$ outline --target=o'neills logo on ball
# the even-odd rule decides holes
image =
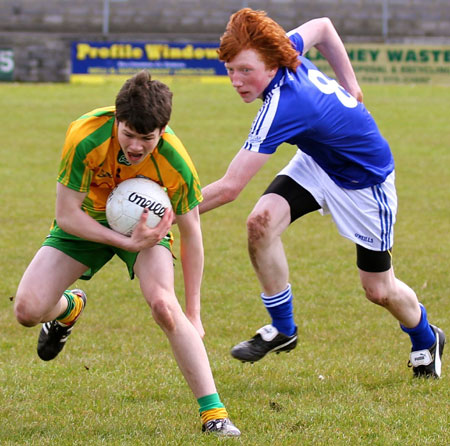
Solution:
[[[128,197],[128,201],[139,206],[143,208],[147,208],[156,215],[162,218],[165,212],[165,209],[161,203],[152,200],[142,196],[134,192],[133,191]]]

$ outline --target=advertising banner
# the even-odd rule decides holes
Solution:
[[[432,84],[450,85],[450,46],[402,45],[374,44],[346,44],[346,48],[354,70],[360,83],[421,84]],[[330,76],[335,77],[327,62],[314,47],[307,55],[318,68]]]
[[[0,81],[13,81],[14,68],[15,64],[14,63],[14,51],[11,49],[4,49],[0,48]]]
[[[217,59],[218,43],[178,43],[156,42],[72,42],[71,49],[72,75],[130,75],[141,69],[147,69],[155,75],[226,75],[224,64]],[[396,83],[400,84],[413,83],[450,85],[450,46],[402,45],[393,45],[381,44],[346,44],[346,48],[357,76],[360,83]],[[321,70],[333,78],[335,76],[324,57],[313,47],[306,56]]]
[[[93,74],[100,75],[107,74],[128,75],[142,69],[148,69],[153,75],[225,75],[226,71],[223,64],[218,59],[217,52],[218,44],[210,43],[188,43],[182,44],[178,43],[132,42],[72,42],[71,49],[72,74]]]

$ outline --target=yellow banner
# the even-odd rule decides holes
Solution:
[[[450,85],[450,46],[409,45],[367,44],[346,44],[346,48],[359,82],[364,83],[388,83],[399,84],[416,83]],[[327,62],[314,47],[307,53],[307,57],[322,71],[334,78],[335,76]]]

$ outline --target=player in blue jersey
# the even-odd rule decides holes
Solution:
[[[440,377],[445,335],[440,328],[429,324],[424,306],[420,304],[414,291],[395,277],[392,265],[393,230],[397,208],[394,163],[390,147],[362,102],[362,93],[341,40],[328,18],[313,20],[287,33],[263,12],[245,8],[231,16],[219,48],[219,57],[224,63],[233,86],[244,102],[250,103],[259,97],[263,103],[253,122],[248,138],[229,166],[224,177],[202,189],[204,198],[199,211],[204,212],[234,200],[250,180],[270,158],[280,144],[285,142],[298,147],[297,152],[289,163],[276,177],[256,204],[247,221],[249,255],[262,289],[261,298],[272,320],[270,324],[259,329],[254,337],[235,346],[230,354],[241,361],[255,362],[268,353],[293,350],[297,343],[297,328],[293,316],[293,298],[289,277],[289,269],[280,236],[292,222],[306,214],[318,210],[323,214],[330,214],[340,234],[355,243],[357,263],[362,286],[369,301],[384,307],[398,320],[403,331],[409,334],[412,342],[410,361],[415,376]],[[326,58],[335,72],[338,82],[327,77],[303,56],[314,45]]]

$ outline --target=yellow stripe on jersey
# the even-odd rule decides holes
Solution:
[[[151,157],[159,174],[160,182],[168,189],[168,193],[171,198],[172,204],[176,214],[184,214],[194,207],[203,200],[201,192],[200,184],[196,170],[184,146],[169,127]]]

